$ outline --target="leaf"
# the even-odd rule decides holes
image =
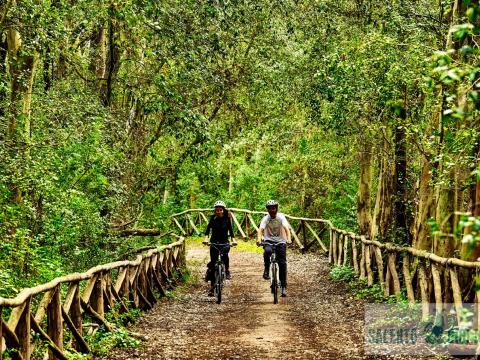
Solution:
[[[474,23],[476,19],[477,15],[477,14],[474,7],[469,7],[466,12],[466,14],[470,23]]]

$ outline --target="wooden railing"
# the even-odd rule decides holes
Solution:
[[[296,217],[285,214],[290,224],[291,228],[292,239],[299,249],[303,251],[308,251],[314,244],[321,252],[328,252],[326,242],[323,238],[329,228],[329,221],[321,219],[313,219]],[[173,222],[184,236],[201,235],[208,221],[208,217],[213,213],[213,209],[189,209],[171,216]],[[229,208],[228,210],[232,217],[232,223],[235,234],[245,239],[256,235],[261,218],[268,213],[264,212],[254,211],[243,209]]]
[[[428,252],[409,247],[396,246],[390,243],[382,243],[336,228],[329,220],[297,217],[286,215],[290,223],[294,242],[303,252],[316,245],[317,249],[328,254],[330,265],[349,265],[359,277],[367,280],[368,287],[378,283],[386,296],[395,295],[399,297],[404,294],[409,302],[422,302],[422,316],[425,321],[430,316],[444,315],[451,310],[446,308],[453,303],[458,323],[460,322],[460,315],[465,303],[475,303],[475,322],[480,330],[480,290],[475,283],[480,271],[480,262],[471,262],[453,258],[444,258]],[[201,234],[202,227],[208,220],[206,214],[212,214],[213,209],[191,209],[172,215],[173,221],[183,235]],[[257,230],[260,219],[267,213],[234,208],[229,210],[232,215],[234,230],[238,235],[244,238],[250,237]],[[435,303],[433,312],[428,304]],[[324,234],[328,234],[328,239],[324,239]]]
[[[465,261],[455,258],[444,258],[428,252],[410,247],[403,247],[388,243],[382,243],[330,226],[330,237],[329,258],[331,265],[349,265],[360,278],[366,278],[368,286],[379,283],[386,296],[395,295],[399,298],[403,292],[410,303],[421,302],[422,306],[422,317],[425,321],[431,316],[445,316],[452,310],[446,307],[453,304],[456,316],[457,324],[460,324],[462,309],[465,303],[474,303],[475,309],[474,319],[476,327],[480,329],[479,303],[480,295],[480,289],[475,286],[480,268],[480,262]],[[428,304],[435,304],[433,311]]]
[[[171,216],[172,220],[181,232],[180,240],[172,244],[151,250],[132,261],[120,261],[95,267],[84,273],[71,274],[23,291],[12,299],[0,298],[0,335],[1,343],[0,360],[6,350],[12,359],[29,359],[34,349],[44,343],[48,344],[48,359],[67,359],[64,346],[87,354],[91,351],[84,335],[94,332],[100,325],[108,331],[115,331],[115,325],[107,320],[106,313],[110,312],[113,317],[118,316],[132,308],[150,309],[160,296],[179,279],[185,266],[185,236],[201,234],[213,209],[190,209]],[[294,217],[286,215],[290,223],[294,243],[302,252],[314,247],[327,254],[331,265],[349,265],[360,278],[365,278],[369,286],[379,283],[386,295],[399,295],[404,292],[410,302],[421,301],[423,318],[427,319],[431,315],[441,315],[447,312],[446,304],[453,303],[459,324],[461,310],[466,302],[475,303],[475,322],[480,329],[479,305],[480,291],[474,284],[480,268],[480,262],[469,262],[454,258],[443,258],[428,252],[409,247],[401,247],[388,243],[382,243],[336,228],[329,220]],[[229,209],[236,234],[243,238],[255,236],[260,219],[267,213],[234,208]],[[158,230],[135,230],[134,233],[159,234]],[[436,303],[433,314],[428,304],[432,302]]]
[[[30,359],[33,352],[42,342],[48,345],[48,359],[66,359],[64,344],[68,343],[70,347],[82,353],[91,353],[90,347],[84,335],[94,332],[100,325],[107,331],[115,331],[115,325],[106,319],[107,311],[114,317],[133,309],[150,309],[160,296],[165,295],[165,291],[174,285],[182,277],[182,271],[185,266],[185,239],[181,236],[179,241],[166,246],[150,250],[145,255],[138,255],[135,261],[120,261],[95,267],[84,273],[77,273],[57,278],[48,283],[24,290],[13,299],[0,298],[0,336],[1,342],[0,360],[6,350],[13,359]]]

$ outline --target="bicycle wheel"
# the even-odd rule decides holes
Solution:
[[[271,267],[272,268],[271,275],[271,290],[273,294],[274,304],[278,304],[278,271],[279,271],[277,263],[273,263]]]
[[[215,281],[214,292],[217,300],[216,303],[219,304],[221,303],[222,295],[222,269],[221,265],[216,265],[215,272]]]
[[[226,275],[225,265],[226,264],[222,263],[221,268],[221,286],[223,287],[225,283]]]

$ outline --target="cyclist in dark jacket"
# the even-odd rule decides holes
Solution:
[[[210,238],[210,242],[215,243],[223,243],[228,244],[229,242],[228,236],[230,235],[232,242],[235,242],[233,230],[229,214],[223,201],[217,201],[214,205],[214,213],[211,217],[205,232],[205,241],[208,241],[211,229],[212,234]],[[207,281],[211,281],[211,287],[209,295],[213,296],[214,274],[215,263],[218,257],[219,250],[211,245],[210,248],[210,261],[207,265],[207,273],[205,279]],[[230,247],[225,246],[224,248],[220,248],[222,261],[225,265],[226,277],[229,281],[232,278],[229,270],[229,257],[228,255]]]

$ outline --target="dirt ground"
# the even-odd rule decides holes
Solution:
[[[334,283],[328,279],[329,268],[325,257],[313,254],[304,255],[288,251],[288,297],[281,299],[279,304],[274,305],[268,282],[262,279],[263,261],[261,254],[233,249],[230,255],[232,279],[226,283],[222,304],[217,305],[214,298],[206,297],[208,285],[202,281],[208,254],[206,249],[197,244],[189,244],[187,257],[192,276],[199,279],[189,284],[173,298],[163,300],[143,316],[132,330],[148,337],[138,349],[118,349],[108,358],[116,360],[139,359],[340,359],[366,359],[363,353],[363,303],[353,299],[342,284]]]

